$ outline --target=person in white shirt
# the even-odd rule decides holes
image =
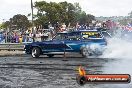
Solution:
[[[41,40],[41,36],[42,36],[41,32],[36,32],[36,34],[35,41],[36,41],[40,42]]]
[[[47,40],[49,35],[47,31],[45,30],[44,30],[41,36],[41,40],[44,41],[42,40]]]
[[[66,26],[64,22],[61,27],[60,33],[61,32],[66,31]]]

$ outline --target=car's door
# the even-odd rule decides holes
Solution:
[[[43,42],[43,51],[48,52],[62,52],[66,49],[64,48],[68,48],[67,47],[64,41],[65,40],[64,37],[65,39],[65,34],[59,33],[61,34],[56,35],[52,40]]]
[[[81,44],[82,46],[81,37],[80,39],[81,35],[80,37],[80,32],[75,32],[67,34],[67,37],[64,42],[65,42],[66,46],[67,46],[66,51],[79,52],[80,50]]]

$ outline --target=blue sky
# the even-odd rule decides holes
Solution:
[[[82,7],[83,10],[90,14],[92,14],[96,16],[124,16],[128,15],[129,12],[132,11],[132,4],[131,6],[132,0],[66,0],[67,1],[72,3],[77,2],[79,2],[81,7]],[[30,0],[0,0],[0,22],[6,21],[7,20],[17,14],[21,14],[28,15],[26,14],[31,13],[31,7]],[[65,0],[44,0],[47,1],[52,1],[56,2],[65,1]],[[43,1],[41,0],[33,0],[33,2],[38,1]]]

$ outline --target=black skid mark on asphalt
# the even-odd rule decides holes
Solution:
[[[7,85],[0,85],[0,88],[13,88],[11,86]]]
[[[8,69],[10,68],[0,68],[0,75],[8,75],[12,74],[12,73],[15,69],[14,68]]]
[[[35,64],[37,65],[33,64],[6,64],[6,65],[5,67],[5,63],[3,67],[2,65],[0,68],[11,69],[11,68],[14,69],[27,69],[40,70],[38,71],[42,70],[47,71],[47,72],[51,70],[56,71],[56,70],[59,71],[75,71],[73,72],[77,71],[75,68],[77,66],[80,66],[78,65],[74,65],[68,64],[64,65],[64,66],[63,68],[60,68],[60,66],[63,66],[63,65],[60,65],[59,63],[59,67],[55,67],[53,66],[56,66],[52,64],[52,65],[49,66],[51,67],[44,66],[42,66],[46,64]],[[90,65],[86,66],[87,64],[82,65],[86,67],[89,68],[85,70],[89,73],[96,73],[94,72],[99,73],[101,73],[97,71],[100,69],[96,69],[96,71],[94,71],[92,70],[96,68],[100,68],[103,66],[97,66],[99,65],[95,66]],[[72,66],[76,66],[74,68],[70,68],[68,67],[69,68],[64,68],[65,66]],[[48,72],[47,76],[54,76],[52,74],[48,75],[49,74]]]
[[[1,66],[15,66],[16,65],[16,66],[43,66],[43,65],[46,66],[47,65],[47,66],[54,66],[54,65],[59,65],[60,66],[60,65],[63,65],[63,66],[74,66],[74,65],[70,65],[70,64],[17,64],[17,63],[6,63],[6,64],[0,64]],[[77,66],[75,65],[75,66]]]
[[[8,65],[6,66],[14,66],[12,65],[21,66],[21,65],[24,66],[33,66],[31,65],[40,66],[42,65],[47,66],[45,65],[50,66],[58,65],[61,66],[59,65],[66,66],[81,66],[79,65],[83,66],[96,67],[103,67],[101,66],[97,63],[96,65],[92,65],[93,63],[96,64],[93,62],[89,64],[85,63],[84,65],[84,63],[70,64],[32,64],[28,63],[30,64],[26,63],[28,64],[21,63],[23,64],[13,63],[8,63],[0,64],[2,66],[6,65],[4,66]]]
[[[6,85],[2,84],[2,86],[0,83],[0,88],[2,88]]]
[[[2,79],[4,81],[8,81],[13,82],[11,80],[4,77],[0,77],[0,79]]]
[[[52,68],[46,67],[48,68],[42,67],[44,68],[40,67],[25,67],[21,66],[13,67],[9,66],[11,67],[0,67],[0,68],[9,69],[13,69],[11,68],[16,69],[31,69],[35,70],[33,69],[46,70],[64,70],[69,71],[74,70],[76,69],[65,68],[67,69],[63,68],[55,67],[56,68]]]
[[[39,62],[42,63],[44,62]]]
[[[64,59],[61,61],[68,61],[70,60]]]

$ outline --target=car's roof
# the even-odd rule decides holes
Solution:
[[[98,30],[78,30],[81,32],[86,32],[84,31],[88,32],[86,31],[91,32],[98,32]]]
[[[65,34],[70,33],[74,33],[87,32],[98,32],[98,30],[81,30],[77,31],[69,31],[57,32],[60,33],[64,34],[67,33]]]

